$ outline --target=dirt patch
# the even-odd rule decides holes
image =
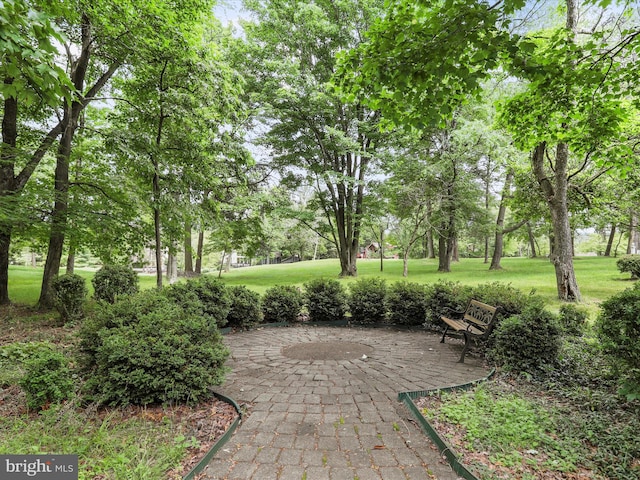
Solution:
[[[284,357],[301,360],[349,360],[361,358],[364,356],[370,356],[374,349],[370,346],[364,344],[353,342],[344,342],[335,341],[327,342],[302,343],[285,347],[281,350]]]

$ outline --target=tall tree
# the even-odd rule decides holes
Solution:
[[[156,261],[156,283],[158,288],[162,288],[163,252],[166,245],[173,260],[177,252],[176,246],[184,239],[184,225],[195,216],[195,212],[212,191],[216,192],[230,174],[234,162],[220,150],[229,134],[225,132],[236,110],[237,93],[241,83],[223,59],[218,36],[223,34],[213,17],[203,15],[199,16],[200,26],[193,23],[198,19],[186,18],[174,25],[175,29],[138,61],[129,76],[117,85],[124,99],[118,103],[113,119],[114,127],[111,144],[129,175],[135,178],[152,218]]]
[[[323,0],[308,1],[298,0],[248,0],[245,5],[254,13],[259,23],[244,25],[250,47],[246,55],[250,65],[246,68],[255,73],[256,101],[261,108],[267,132],[263,139],[264,143],[272,148],[274,160],[281,169],[298,175],[300,182],[315,188],[318,202],[331,229],[328,238],[337,246],[342,276],[356,276],[357,270],[356,261],[359,249],[365,193],[375,159],[375,152],[381,140],[377,127],[378,114],[358,100],[344,102],[336,95],[330,82],[335,70],[335,55],[339,51],[357,46],[361,42],[364,32],[380,12],[381,1],[369,0],[358,2]]]
[[[52,304],[50,285],[52,279],[58,274],[67,228],[69,189],[69,163],[80,115],[89,103],[94,100],[105,87],[119,68],[136,61],[136,57],[163,44],[165,37],[170,36],[180,23],[187,21],[196,22],[202,13],[209,12],[212,5],[209,0],[197,0],[189,2],[172,2],[161,0],[154,2],[139,0],[120,0],[116,2],[76,0],[70,0],[59,7],[62,11],[57,20],[65,32],[67,40],[63,45],[72,82],[79,95],[61,105],[58,125],[60,138],[56,154],[56,169],[54,181],[54,203],[51,215],[51,228],[47,258],[44,269],[39,305],[46,308]]]
[[[47,128],[47,123],[44,119],[50,111],[48,107],[58,104],[62,98],[69,98],[73,91],[73,87],[67,75],[55,62],[57,50],[55,44],[64,42],[63,36],[51,18],[53,12],[42,11],[42,6],[27,0],[15,0],[11,2],[4,2],[0,12],[0,97],[2,101],[2,140],[0,150],[0,304],[9,304],[8,279],[9,251],[13,226],[21,193],[40,161],[62,130],[60,122],[52,128]],[[44,130],[42,139],[33,143],[21,144],[19,140],[21,129],[23,134],[32,129],[35,123]]]
[[[554,257],[559,298],[572,301],[580,298],[569,248],[571,237],[566,206],[567,179],[581,170],[569,171],[570,142],[584,161],[599,157],[601,162],[606,162],[604,155],[619,137],[621,121],[626,114],[620,95],[632,94],[637,97],[638,71],[631,67],[631,61],[638,52],[639,29],[625,26],[623,14],[618,21],[597,23],[586,29],[587,40],[577,41],[578,1],[566,1],[566,26],[554,30],[543,43],[530,36],[512,34],[513,13],[527,4],[521,0],[508,0],[492,3],[478,1],[416,2],[397,0],[388,4],[387,15],[374,24],[370,32],[370,41],[344,56],[340,69],[342,85],[347,98],[373,93],[369,106],[381,109],[384,115],[396,122],[415,125],[442,124],[450,118],[458,105],[481,93],[483,80],[502,62],[512,73],[528,81],[528,91],[511,104],[505,124],[511,128],[520,147],[533,149],[532,168],[548,201],[555,235],[560,243]],[[553,175],[546,173],[542,162],[549,154],[555,164]],[[612,2],[591,0],[583,3],[607,6]],[[624,155],[617,154],[612,156],[617,164]]]

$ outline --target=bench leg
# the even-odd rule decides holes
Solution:
[[[459,361],[458,359],[458,363],[464,363],[464,358],[467,351],[469,347],[469,338],[466,332],[463,332],[464,337],[465,341],[464,347],[461,355]]]
[[[449,325],[447,325],[442,336],[440,343],[445,343],[445,337],[448,331],[449,327]]]

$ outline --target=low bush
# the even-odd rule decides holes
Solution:
[[[164,289],[164,294],[178,304],[189,313],[196,315],[204,315],[216,323],[221,328],[227,325],[227,319],[231,306],[231,299],[228,291],[223,282],[215,278],[208,276],[202,276],[195,279],[190,279],[184,282],[176,283]]]
[[[561,330],[556,316],[539,305],[530,305],[521,314],[509,317],[503,320],[494,332],[494,343],[489,352],[489,357],[507,370],[517,372],[524,372],[534,375],[542,373],[550,366],[556,366],[561,343]]]
[[[573,304],[564,304],[560,307],[559,314],[559,318],[561,326],[566,334],[572,336],[580,336],[584,333],[584,329],[588,318],[588,312],[586,309]]]
[[[304,298],[311,321],[319,322],[343,320],[346,310],[347,296],[344,287],[338,280],[319,278],[310,281],[304,284]]]
[[[520,314],[527,307],[533,304],[543,305],[543,301],[541,297],[533,295],[534,292],[527,294],[509,284],[498,282],[492,282],[473,287],[471,292],[470,297],[492,306],[498,307],[502,307],[504,313],[503,316],[508,316]]]
[[[640,276],[640,255],[631,255],[625,256],[617,260],[616,264],[618,269],[621,273],[628,272],[631,274],[631,279],[638,279]]]
[[[302,292],[297,287],[286,285],[276,285],[266,290],[262,300],[263,321],[267,323],[294,322],[298,319],[303,302]]]
[[[137,275],[131,266],[117,265],[106,265],[99,269],[95,274],[91,281],[94,288],[94,298],[99,301],[103,301],[113,304],[119,296],[136,294],[139,289],[139,280]]]
[[[451,310],[456,311],[464,311],[472,295],[472,287],[462,285],[458,282],[444,281],[444,280],[426,286],[425,295],[426,322],[434,326],[443,325],[439,317]]]
[[[67,359],[63,354],[51,349],[39,349],[24,362],[25,373],[19,382],[26,394],[28,407],[32,409],[40,409],[52,403],[58,403],[69,398],[74,390],[74,383]]]
[[[421,284],[406,282],[396,282],[388,289],[387,298],[387,308],[390,322],[395,324],[417,326],[424,324],[426,316],[426,298],[425,287]]]
[[[262,319],[260,296],[258,293],[248,289],[244,286],[234,286],[227,288],[231,302],[230,310],[227,316],[227,326],[234,328],[248,329],[260,323]]]
[[[31,358],[44,352],[49,352],[55,349],[55,345],[47,341],[36,341],[34,342],[15,342],[0,346],[0,387],[6,387],[10,385],[18,384],[24,373],[24,363]]]
[[[373,277],[359,279],[351,285],[348,300],[348,304],[352,322],[358,324],[380,324],[385,322],[387,314],[386,307],[387,285],[385,280]]]
[[[633,288],[629,288],[611,297],[602,303],[600,314],[597,321],[597,332],[604,351],[610,358],[620,378],[622,387],[621,392],[629,399],[640,399],[640,284],[636,284]]]
[[[84,278],[78,275],[72,274],[67,274],[56,277],[52,282],[51,287],[54,304],[60,315],[61,323],[67,323],[79,320],[84,317],[84,306],[88,292]]]
[[[215,322],[208,316],[187,311],[170,299],[156,291],[145,291],[137,295],[126,297],[112,305],[105,305],[97,312],[92,321],[86,322],[81,331],[81,348],[85,356],[85,366],[88,370],[87,387],[99,403],[112,405],[121,404],[137,404],[142,405],[169,402],[195,402],[210,395],[209,387],[222,383],[225,373],[224,363],[229,355]]]

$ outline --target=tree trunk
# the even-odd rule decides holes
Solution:
[[[533,170],[550,209],[553,229],[554,247],[550,257],[555,269],[558,298],[567,301],[579,301],[581,297],[573,265],[571,234],[567,204],[569,151],[567,143],[560,142],[557,147],[554,172],[550,180],[544,168],[545,163],[546,141],[536,147],[532,156]]]
[[[439,245],[438,254],[439,262],[438,271],[443,272],[451,272],[451,264],[455,243],[455,234],[450,230],[451,226],[448,228],[444,227],[438,238]]]
[[[14,197],[16,193],[14,170],[17,140],[17,126],[18,104],[17,99],[13,97],[6,97],[3,106],[2,135],[2,143],[0,147],[0,196],[4,199]],[[0,304],[9,304],[8,285],[9,251],[11,240],[12,224],[11,219],[0,221]],[[14,81],[8,77],[3,83],[10,84]]]
[[[426,242],[427,240],[427,258],[432,259],[436,258],[435,257],[434,237],[432,228],[428,228],[427,233]]]
[[[10,303],[8,292],[8,278],[9,256],[9,250],[11,238],[11,226],[3,222],[0,225],[0,304],[5,305]]]
[[[407,249],[403,254],[403,277],[408,277],[408,265],[409,253],[409,249]]]
[[[73,139],[80,110],[73,106],[65,111],[66,127],[61,138],[57,156],[54,187],[54,207],[52,213],[51,228],[47,256],[44,267],[40,297],[38,301],[39,308],[51,308],[55,305],[51,290],[51,282],[59,273],[62,256],[67,225],[67,219],[69,195],[69,160],[71,153]]]
[[[67,256],[66,267],[66,274],[74,274],[75,265],[76,247],[76,242],[72,241],[70,242],[69,251]]]
[[[162,289],[163,283],[163,277],[162,270],[163,266],[162,255],[161,232],[160,217],[160,212],[158,208],[153,208],[154,218],[155,244],[156,275],[156,285],[157,289]],[[154,184],[158,183],[154,175],[154,177]]]
[[[73,101],[70,105],[65,101],[62,136],[60,140],[56,161],[54,189],[54,206],[52,214],[51,231],[49,241],[49,247],[44,268],[40,297],[38,302],[39,308],[49,308],[53,306],[53,300],[50,289],[51,282],[59,272],[67,226],[67,220],[69,196],[69,166],[73,140],[81,113],[87,104],[79,99]],[[89,18],[83,13],[81,31],[81,49],[79,57],[72,65],[71,78],[77,92],[83,92],[91,54],[92,39],[91,35],[92,29]]]
[[[178,275],[177,274],[177,257],[173,251],[173,246],[169,251],[168,255],[167,268],[167,280],[170,285],[176,283]]]
[[[489,270],[498,270],[502,268],[500,262],[503,254],[504,234],[503,230],[504,228],[504,221],[506,214],[506,199],[510,196],[514,173],[512,169],[509,169],[505,178],[505,182],[503,187],[499,209],[496,224],[494,247],[491,264]]]
[[[638,214],[635,210],[631,210],[630,215],[630,222],[628,240],[627,248],[626,253],[629,254],[637,253],[638,241],[638,225],[639,221],[638,218]]]
[[[197,253],[195,269],[195,274],[200,275],[202,271],[202,262],[203,250],[204,236],[204,232],[201,230],[198,235]]]
[[[185,277],[190,277],[194,276],[193,262],[192,235],[192,229],[191,225],[188,221],[185,227],[184,250],[185,272]]]
[[[537,253],[535,237],[533,234],[533,231],[530,223],[528,222],[526,223],[527,227],[527,232],[530,246],[531,250],[531,258],[535,258],[537,257]]]
[[[610,233],[608,237],[608,240],[607,245],[604,252],[604,256],[606,257],[610,257],[616,232],[616,225],[612,223]]]

